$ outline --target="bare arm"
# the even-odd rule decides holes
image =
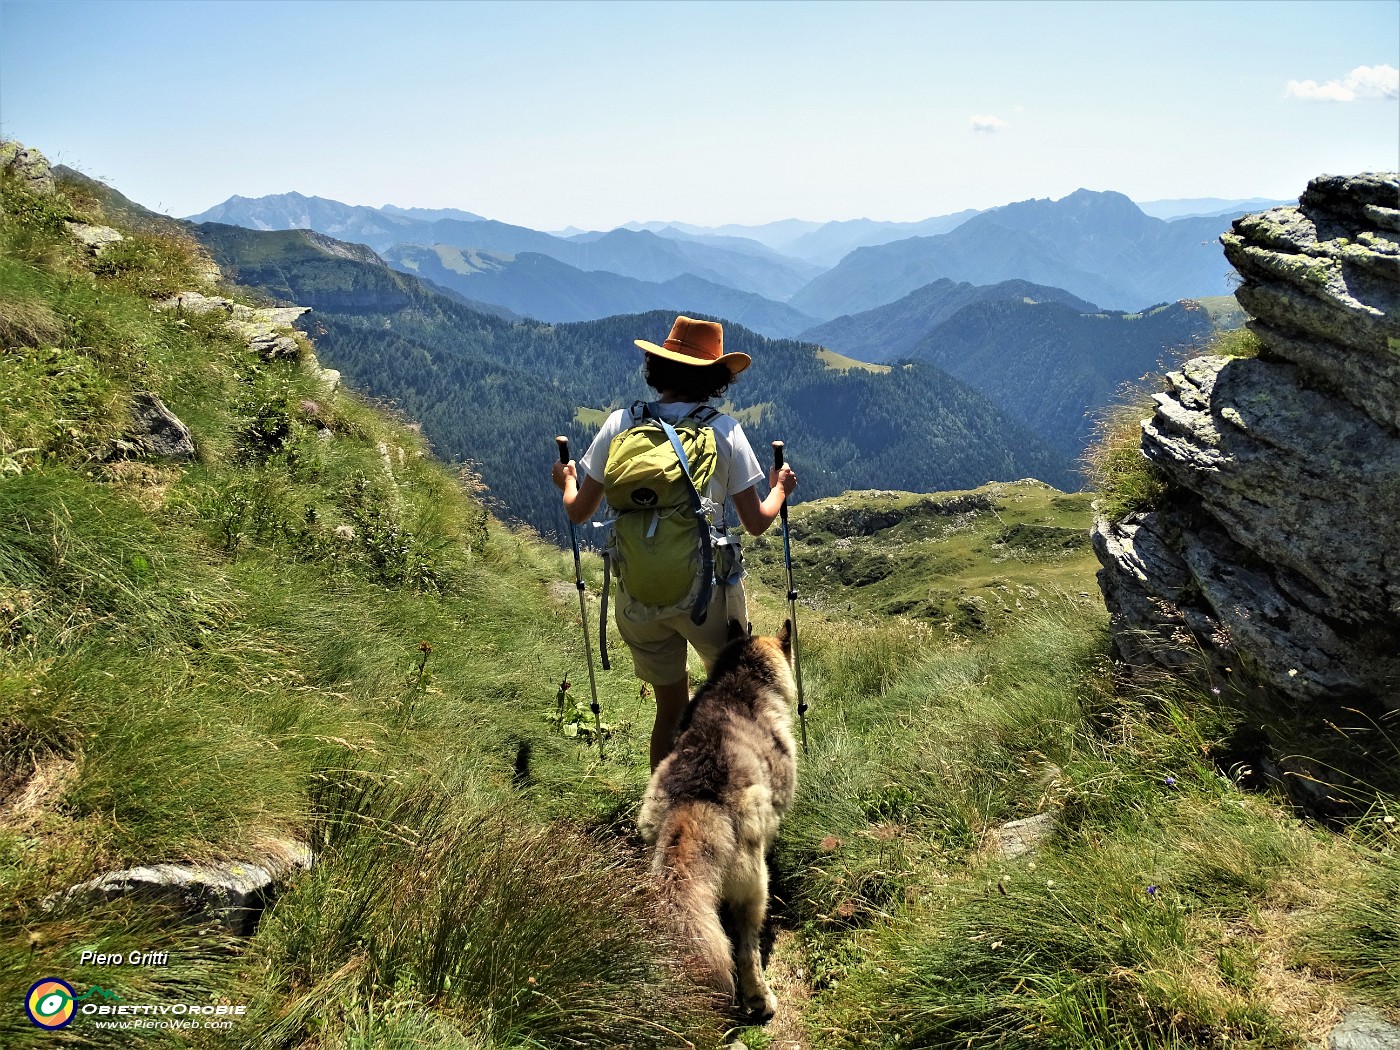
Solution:
[[[767,497],[760,501],[756,485],[735,494],[731,497],[740,521],[747,532],[755,536],[763,534],[778,516],[786,498],[797,486],[797,477],[789,467],[784,466],[770,471],[769,478],[770,490]]]
[[[600,505],[603,494],[603,485],[591,476],[585,475],[582,484],[578,484],[578,474],[574,462],[565,463],[555,462],[552,472],[552,481],[563,493],[562,499],[568,518],[575,524],[582,524],[592,517]]]

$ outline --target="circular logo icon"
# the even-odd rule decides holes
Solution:
[[[74,989],[65,981],[55,978],[45,978],[31,986],[26,999],[26,1011],[31,1022],[40,1028],[52,1030],[62,1028],[71,1023],[75,1014]]]
[[[656,505],[660,499],[658,495],[653,489],[643,487],[633,490],[631,497],[632,501],[640,507],[651,507]]]

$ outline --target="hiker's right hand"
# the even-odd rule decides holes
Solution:
[[[780,468],[769,469],[769,486],[771,490],[781,487],[785,497],[791,494],[797,486],[797,477],[790,467],[785,464]]]
[[[566,463],[556,461],[552,468],[552,481],[561,492],[567,491],[566,486],[568,481],[572,480],[577,487],[577,471],[573,461]]]

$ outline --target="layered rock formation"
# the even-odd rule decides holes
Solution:
[[[1236,294],[1263,346],[1257,359],[1196,358],[1171,375],[1142,431],[1142,450],[1169,480],[1168,493],[1153,510],[1095,524],[1093,538],[1118,653],[1127,662],[1193,672],[1267,699],[1332,712],[1345,705],[1400,711],[1400,311],[1400,179],[1395,173],[1313,179],[1296,208],[1278,208],[1237,220],[1221,242],[1244,281]]]

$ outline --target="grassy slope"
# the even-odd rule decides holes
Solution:
[[[42,975],[97,983],[75,960],[80,949],[171,951],[167,969],[102,971],[99,979],[133,1002],[166,997],[251,1004],[233,1044],[320,1047],[715,1046],[722,1023],[675,971],[639,887],[641,852],[627,830],[645,782],[647,707],[625,670],[599,675],[610,750],[599,764],[577,705],[566,701],[565,733],[548,722],[564,674],[585,691],[568,557],[489,521],[461,482],[424,457],[416,433],[342,393],[327,397],[295,363],[262,364],[210,322],[151,312],[150,298],[189,284],[187,249],[156,238],[95,264],[66,239],[58,220],[96,202],[35,203],[4,182],[0,531],[0,997],[12,1004]],[[1299,825],[1269,797],[1243,794],[1220,768],[1221,742],[1239,720],[1214,699],[1162,689],[1114,694],[1087,561],[1057,530],[1083,526],[1084,501],[1029,485],[985,490],[996,510],[913,516],[869,536],[840,537],[842,513],[907,509],[929,498],[867,493],[793,509],[803,648],[812,748],[773,862],[779,964],[802,973],[810,998],[789,1027],[806,1046],[1295,1046],[1348,999],[1397,1000],[1400,947],[1390,910],[1398,884],[1394,798],[1374,797],[1372,815],[1344,836]],[[247,853],[269,835],[303,836],[322,854],[245,943],[170,925],[139,904],[43,906],[54,890],[129,862]],[[193,465],[103,464],[135,388],[154,390],[192,426],[201,455]],[[1033,860],[1001,861],[986,848],[988,827],[1042,810],[1061,813],[1058,832]],[[783,618],[780,546],[754,546],[753,619],[765,629]],[[0,1042],[132,1046],[130,1033],[40,1035],[13,1009],[0,1017]],[[904,558],[898,571],[863,586],[820,583],[842,538],[853,561]],[[225,1042],[152,1031],[145,1045]],[[958,617],[966,596],[984,597],[991,616]],[[532,745],[529,777],[514,775],[522,741]],[[776,1039],[749,1029],[750,1047]]]

